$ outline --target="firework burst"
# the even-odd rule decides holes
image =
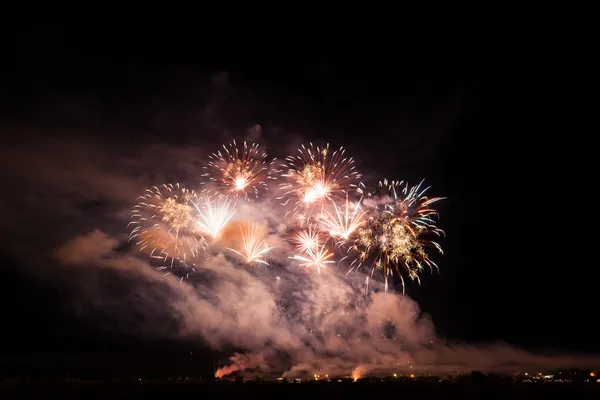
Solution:
[[[296,250],[302,253],[313,251],[317,251],[328,239],[327,235],[323,232],[312,227],[307,227],[309,228],[298,229],[293,232],[290,238],[291,243],[295,246]]]
[[[223,153],[219,151],[209,156],[208,164],[204,168],[207,172],[203,175],[216,184],[220,194],[227,196],[244,196],[247,200],[251,196],[258,197],[261,190],[267,190],[267,180],[276,178],[272,176],[272,167],[275,160],[267,161],[267,154],[259,149],[258,144],[247,145],[245,141],[241,147],[234,141],[227,146],[223,145]]]
[[[235,214],[235,209],[230,200],[205,191],[198,201],[190,201],[196,212],[194,218],[195,227],[198,231],[214,240],[218,238],[220,233]]]
[[[361,210],[360,204],[360,200],[355,203],[351,203],[348,198],[347,193],[345,202],[342,206],[338,206],[336,202],[332,201],[331,204],[334,212],[325,211],[321,216],[321,222],[322,224],[336,243],[341,246],[345,244],[350,238],[354,236],[357,230],[366,223],[365,217],[367,212]]]
[[[144,194],[138,198],[138,203],[134,205],[130,214],[131,222],[127,225],[132,227],[129,237],[130,242],[134,241],[140,251],[148,251],[151,258],[162,260],[163,264],[159,269],[173,266],[176,262],[186,264],[188,259],[192,259],[198,256],[198,252],[205,247],[206,242],[201,234],[193,228],[194,210],[190,203],[198,196],[194,191],[190,191],[177,184],[165,184],[160,188],[156,186],[146,190]]]
[[[322,207],[325,201],[335,199],[352,190],[357,190],[361,175],[355,170],[354,159],[345,156],[345,150],[342,146],[339,150],[331,151],[328,144],[324,147],[314,146],[311,142],[308,147],[303,145],[298,149],[299,155],[286,157],[282,177],[285,181],[279,185],[283,195],[277,198],[282,200],[282,205],[293,205],[292,215],[297,215],[302,211],[306,211],[314,207]]]
[[[403,271],[411,279],[420,282],[419,276],[426,265],[432,270],[438,266],[429,258],[426,248],[433,247],[441,253],[442,249],[438,243],[424,238],[426,234],[442,235],[443,231],[437,228],[435,220],[437,212],[429,206],[443,198],[438,197],[430,198],[424,195],[429,188],[422,188],[422,182],[418,185],[411,188],[402,182],[385,181],[379,183],[380,196],[369,195],[371,214],[366,223],[356,231],[357,236],[352,249],[357,255],[352,264],[354,269],[368,263],[371,265],[370,277],[376,269],[382,271],[384,277],[386,291],[388,286],[388,278],[395,273],[401,280],[404,291]]]
[[[275,247],[267,247],[262,237],[263,236],[260,231],[254,223],[247,226],[245,231],[241,229],[242,248],[242,252],[229,248],[228,249],[245,259],[246,263],[250,264],[259,263],[266,265],[269,264],[263,259],[267,253]]]
[[[335,261],[330,259],[335,255],[327,249],[325,245],[318,246],[318,245],[306,251],[301,255],[294,255],[288,258],[296,261],[300,261],[300,266],[308,268],[312,267],[316,268],[318,273],[320,273],[322,268],[326,268],[326,265],[334,263]]]

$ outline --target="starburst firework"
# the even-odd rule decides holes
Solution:
[[[295,247],[296,251],[304,253],[305,252],[317,250],[322,244],[325,244],[328,239],[326,233],[311,226],[304,228],[295,229],[293,233],[290,235],[289,240]]]
[[[282,206],[292,205],[290,213],[295,216],[302,212],[308,212],[316,207],[322,207],[325,201],[337,198],[351,190],[357,190],[361,175],[355,170],[354,159],[345,156],[345,150],[342,146],[339,150],[331,151],[328,144],[324,147],[314,146],[311,142],[308,147],[303,145],[298,149],[299,155],[286,157],[282,177],[284,181],[279,185],[282,193],[278,199],[282,200]]]
[[[176,184],[166,184],[159,188],[155,186],[146,190],[144,194],[138,198],[138,203],[134,205],[130,214],[131,222],[127,225],[133,227],[129,237],[129,241],[134,241],[140,251],[149,251],[151,258],[162,260],[163,264],[160,269],[166,266],[173,267],[176,262],[186,264],[188,259],[192,259],[198,256],[198,252],[204,247],[206,243],[202,235],[193,227],[194,211],[191,204],[197,197],[196,193],[180,186],[177,182]]]
[[[233,197],[242,196],[248,199],[251,195],[257,198],[261,190],[267,190],[267,180],[276,178],[272,175],[272,167],[275,159],[268,161],[266,152],[261,151],[256,143],[249,145],[244,141],[241,147],[234,141],[227,146],[223,145],[223,152],[218,151],[210,156],[207,166],[203,168],[208,172],[203,175],[216,184],[220,194]]]
[[[438,215],[430,206],[443,198],[439,197],[431,198],[424,195],[429,188],[421,189],[422,183],[412,188],[402,182],[385,181],[379,183],[380,195],[376,196],[370,195],[371,205],[371,215],[365,224],[357,230],[357,236],[352,249],[356,252],[357,256],[353,263],[353,267],[358,267],[367,263],[371,263],[371,274],[376,270],[381,270],[384,276],[386,291],[388,286],[388,278],[395,272],[401,280],[404,288],[403,270],[410,279],[420,282],[419,275],[426,265],[431,269],[438,266],[428,257],[425,247],[434,247],[441,253],[440,244],[422,237],[429,233],[439,236],[443,234],[443,230],[437,229],[434,218]]]

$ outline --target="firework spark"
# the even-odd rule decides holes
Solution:
[[[349,202],[348,195],[347,193],[345,203],[341,208],[333,201],[331,202],[334,212],[325,211],[321,217],[321,221],[324,226],[328,230],[329,234],[339,245],[343,245],[347,241],[355,234],[356,230],[366,223],[365,217],[367,213],[366,211],[361,211],[360,200],[356,203]]]
[[[381,194],[377,196],[370,196],[374,204],[371,216],[366,223],[357,230],[357,236],[353,248],[357,255],[353,263],[353,268],[371,262],[371,276],[376,269],[382,271],[385,281],[386,291],[388,286],[388,278],[395,272],[401,280],[403,289],[405,284],[402,272],[403,269],[410,279],[420,282],[419,275],[426,265],[432,270],[438,266],[428,257],[425,247],[434,247],[442,254],[440,244],[422,237],[429,233],[439,236],[444,232],[437,228],[435,220],[437,213],[430,206],[443,198],[430,198],[424,195],[429,188],[421,188],[423,182],[412,188],[402,182],[384,180],[378,184]]]
[[[326,267],[327,264],[331,264],[336,262],[330,259],[334,256],[323,244],[322,246],[308,250],[302,255],[294,255],[288,258],[293,260],[300,261],[300,266],[309,268],[310,267],[316,267],[318,273],[320,273],[321,269]]]
[[[219,198],[213,194],[207,192],[202,195],[201,201],[193,201],[191,202],[196,211],[196,215],[194,217],[194,222],[198,231],[210,236],[213,239],[217,239],[221,231],[227,224],[235,214],[235,209],[227,198]]]
[[[205,246],[205,241],[202,235],[193,229],[194,210],[190,204],[198,195],[193,191],[189,191],[177,184],[165,184],[160,188],[156,186],[146,190],[144,194],[138,198],[138,203],[134,205],[130,214],[131,222],[127,225],[133,227],[129,237],[129,242],[134,241],[140,251],[150,251],[150,258],[163,260],[163,266],[158,269],[163,269],[167,266],[172,267],[176,262],[186,264],[188,259],[192,259],[198,256],[198,252]]]
[[[297,215],[300,211],[317,205],[322,207],[325,200],[331,200],[351,190],[356,190],[358,186],[358,180],[362,176],[355,170],[354,159],[345,156],[345,151],[343,147],[338,150],[331,152],[328,144],[322,148],[311,143],[308,147],[303,145],[298,149],[299,155],[286,157],[282,177],[285,181],[279,186],[283,193],[278,199],[283,200],[282,205],[293,205],[292,215]]]
[[[208,171],[202,176],[208,177],[212,182],[217,184],[218,191],[226,196],[244,196],[247,200],[251,194],[257,198],[261,190],[267,190],[267,180],[276,178],[272,174],[272,167],[275,159],[268,161],[266,153],[259,150],[258,144],[249,145],[244,141],[240,149],[235,140],[227,146],[223,145],[224,152],[219,151],[209,156],[208,164],[204,169]]]
[[[324,232],[317,230],[312,227],[308,227],[308,228],[296,230],[291,236],[290,240],[293,245],[295,245],[297,251],[304,253],[312,251],[316,251],[320,248],[321,244],[323,244],[328,240]]]
[[[243,246],[242,245],[243,250],[240,252],[231,248],[227,249],[243,257],[248,264],[259,263],[266,265],[269,264],[264,260],[264,256],[275,247],[267,247],[258,230],[254,223],[248,225],[246,231],[241,230],[241,235]]]

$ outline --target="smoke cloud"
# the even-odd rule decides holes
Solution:
[[[164,276],[134,254],[118,254],[114,249],[120,244],[116,239],[98,230],[71,240],[57,249],[54,256],[67,268],[78,268],[83,277],[82,269],[101,269],[113,274],[115,280],[126,280],[132,284],[130,292],[118,297],[108,288],[86,284],[81,293],[91,307],[109,307],[120,320],[119,329],[135,333],[161,337],[180,337],[201,339],[215,349],[234,348],[245,349],[230,358],[231,363],[217,370],[217,377],[235,373],[247,376],[272,374],[287,377],[300,377],[314,374],[358,377],[372,374],[413,373],[451,373],[473,370],[509,372],[519,368],[533,369],[588,364],[593,365],[597,360],[573,356],[533,354],[502,343],[475,346],[449,342],[437,336],[432,322],[411,299],[392,293],[377,292],[366,296],[361,276],[345,276],[333,268],[316,275],[315,271],[303,270],[283,260],[266,268],[245,266],[229,258],[226,254],[218,253],[197,267],[196,275],[211,277],[207,281],[181,280],[173,275]],[[129,315],[142,313],[138,326],[128,323]],[[173,321],[169,324],[158,323],[167,316]]]

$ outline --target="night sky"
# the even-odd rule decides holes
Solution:
[[[0,198],[3,258],[0,291],[3,308],[2,339],[0,348],[6,371],[21,365],[118,365],[125,370],[140,370],[153,363],[211,374],[214,354],[200,343],[152,340],[97,328],[100,316],[76,312],[81,305],[74,288],[55,276],[70,273],[54,266],[52,251],[72,237],[99,229],[121,237],[128,229],[116,223],[94,226],[93,219],[111,212],[106,205],[113,194],[80,196],[48,189],[55,178],[59,186],[85,167],[55,157],[61,168],[74,171],[53,178],[53,161],[37,164],[35,152],[30,161],[15,163],[15,157],[25,157],[21,151],[51,138],[82,143],[123,144],[123,157],[131,157],[140,142],[153,147],[153,153],[138,156],[156,167],[150,172],[134,166],[130,173],[151,182],[178,178],[177,150],[198,142],[210,152],[233,138],[247,137],[254,128],[271,152],[282,158],[290,147],[310,140],[345,147],[370,183],[386,177],[417,183],[424,177],[435,195],[448,197],[440,206],[440,226],[448,235],[440,241],[446,253],[435,258],[441,272],[423,276],[421,287],[411,282],[406,291],[432,319],[440,336],[467,342],[500,340],[530,349],[557,348],[570,351],[600,352],[596,328],[598,272],[588,218],[593,212],[593,180],[584,179],[588,166],[577,167],[579,155],[588,150],[589,134],[575,66],[564,67],[558,54],[535,37],[483,23],[454,29],[448,25],[400,32],[383,27],[370,35],[332,33],[325,39],[297,39],[279,43],[276,37],[248,37],[243,32],[207,43],[206,35],[139,34],[137,38],[112,34],[77,34],[55,31],[19,33],[3,39],[11,45],[0,76],[0,130],[3,134],[1,184],[8,193]],[[93,166],[103,158],[102,149],[72,158]],[[55,207],[37,207],[47,200],[79,211],[52,214]],[[136,196],[116,195],[124,209],[132,206]],[[53,146],[39,145],[47,160],[53,160]],[[121,191],[121,183],[107,183],[108,190]],[[157,173],[166,157],[172,167]],[[175,150],[161,155],[160,146]]]

